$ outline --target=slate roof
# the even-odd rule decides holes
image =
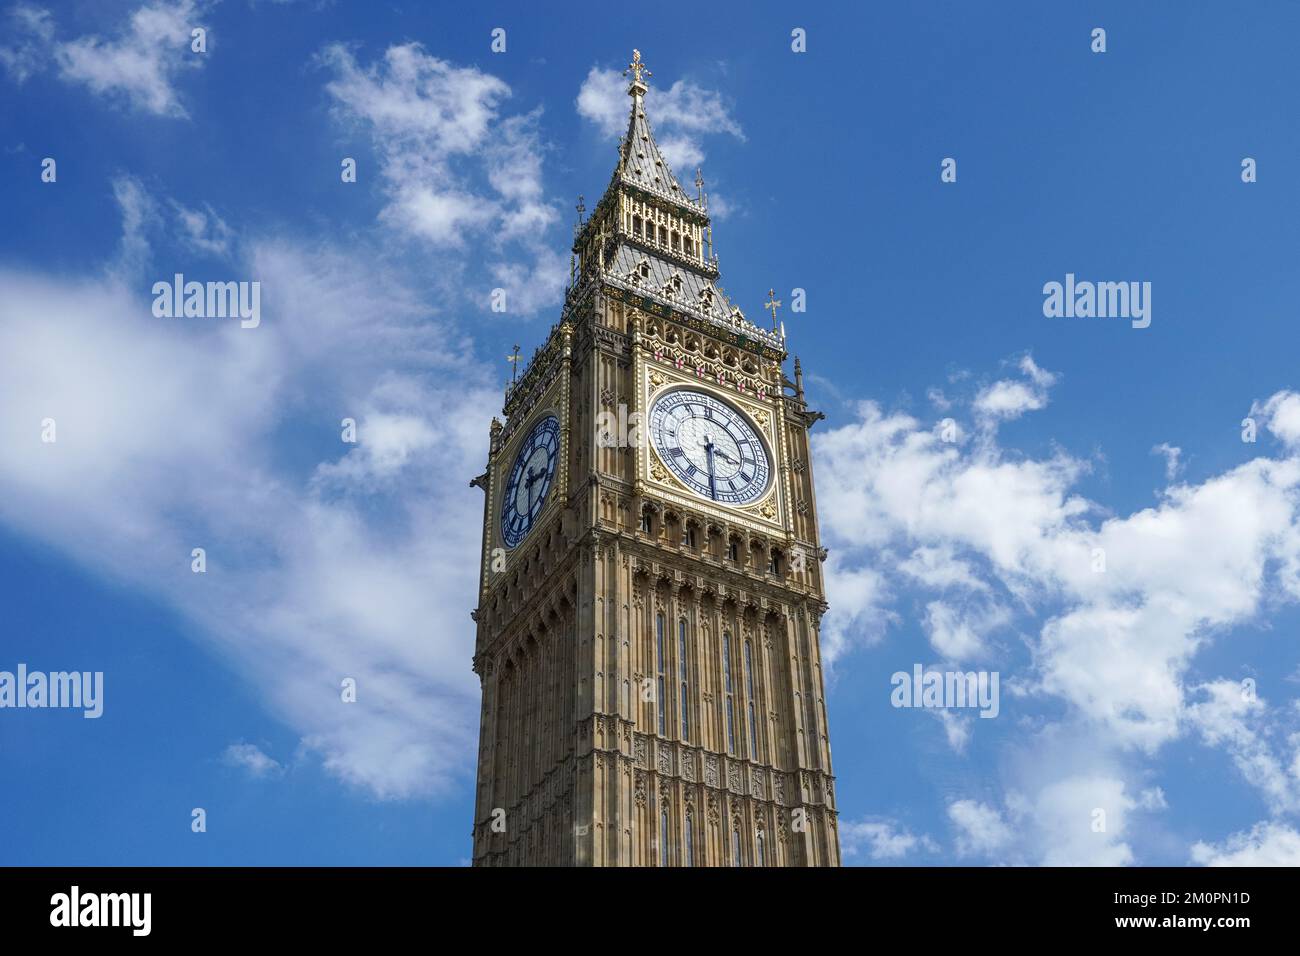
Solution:
[[[684,191],[662,153],[656,142],[644,109],[644,96],[637,92],[632,98],[633,104],[629,119],[629,125],[620,150],[620,160],[615,177],[624,183],[644,190],[699,213],[703,213],[702,207]]]
[[[749,322],[715,282],[705,275],[679,264],[671,262],[628,242],[618,244],[614,259],[602,267],[605,278],[684,312],[695,315],[719,326],[783,351],[784,344],[778,336]]]

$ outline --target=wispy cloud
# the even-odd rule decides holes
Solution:
[[[51,14],[45,9],[24,3],[20,3],[10,8],[6,16],[9,27],[7,40],[0,44],[0,63],[15,82],[21,84],[44,67],[52,52],[55,27]]]
[[[265,777],[279,775],[285,768],[255,745],[241,742],[227,747],[223,754],[223,759],[228,765],[244,769],[253,777]]]
[[[910,858],[924,854],[938,853],[939,847],[929,836],[915,834],[895,821],[881,818],[861,821],[842,821],[840,828],[841,849],[847,861],[852,862],[855,857],[864,856],[873,861],[896,864]]]
[[[679,79],[667,90],[652,90],[647,99],[653,104],[649,111],[658,143],[668,164],[678,173],[688,172],[705,160],[704,136],[720,134],[729,135],[744,141],[744,133],[718,91],[706,89],[685,79]],[[581,87],[576,102],[579,114],[596,125],[603,135],[619,137],[626,132],[630,109],[626,80],[619,71],[592,66]]]
[[[544,193],[543,166],[546,149],[539,130],[540,110],[507,117],[500,110],[511,89],[502,81],[473,67],[460,67],[426,53],[417,43],[389,47],[381,60],[364,66],[347,47],[336,44],[325,48],[317,59],[332,75],[326,86],[340,120],[371,134],[387,201],[380,220],[399,234],[441,248],[464,249],[469,243],[482,243],[489,249],[488,279],[496,285],[478,290],[478,307],[488,309],[491,287],[506,289],[506,311],[527,316],[559,302],[567,276],[567,262],[547,233],[559,220],[559,211]]]
[[[22,84],[35,73],[52,66],[63,81],[84,86],[90,91],[141,112],[182,119],[189,115],[176,87],[176,80],[185,72],[201,69],[209,53],[192,50],[192,30],[201,28],[207,5],[199,0],[153,0],[135,9],[124,24],[110,36],[92,34],[61,41],[56,39],[57,23],[45,8],[22,3],[10,10],[11,39],[0,46],[0,62],[15,81]]]

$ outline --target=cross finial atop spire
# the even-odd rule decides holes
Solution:
[[[506,356],[506,359],[512,363],[512,388],[517,380],[518,364],[520,360],[520,346],[515,343],[512,354]]]
[[[770,310],[772,314],[773,324],[773,331],[777,331],[777,320],[776,316],[777,310],[782,305],[781,300],[775,300],[774,289],[769,289],[769,300],[764,306],[764,308]]]
[[[646,88],[642,76],[653,76],[652,72],[642,63],[640,50],[634,48],[632,61],[624,72],[624,76],[632,75],[632,82],[628,93],[645,92]]]

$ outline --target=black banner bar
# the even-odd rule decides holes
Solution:
[[[755,928],[786,907],[792,920],[803,920],[814,909],[817,922],[796,924],[860,932],[911,932],[923,927],[925,941],[968,937],[976,929],[1065,939],[1128,936],[1148,942],[1196,935],[1231,945],[1261,931],[1271,935],[1295,925],[1293,869],[1096,869],[932,868],[809,870],[744,869],[532,870],[294,868],[162,869],[132,868],[0,868],[0,923],[7,939],[76,937],[81,944],[111,939],[159,939],[171,942],[373,940],[393,934],[474,931],[533,934],[556,928],[556,918],[631,932],[669,899],[683,903],[670,911],[690,923],[727,913],[752,915]]]

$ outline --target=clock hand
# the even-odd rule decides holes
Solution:
[[[533,487],[540,478],[544,476],[544,471],[539,470],[535,472],[530,466],[528,477],[526,481],[526,485],[528,490],[529,504],[529,511],[531,512],[533,505]]]
[[[706,452],[707,468],[709,479],[709,489],[711,498],[716,500],[716,489],[713,460],[714,448],[709,435],[704,435],[704,447]]]
[[[733,465],[738,465],[739,463],[728,454],[715,446],[715,454]]]

